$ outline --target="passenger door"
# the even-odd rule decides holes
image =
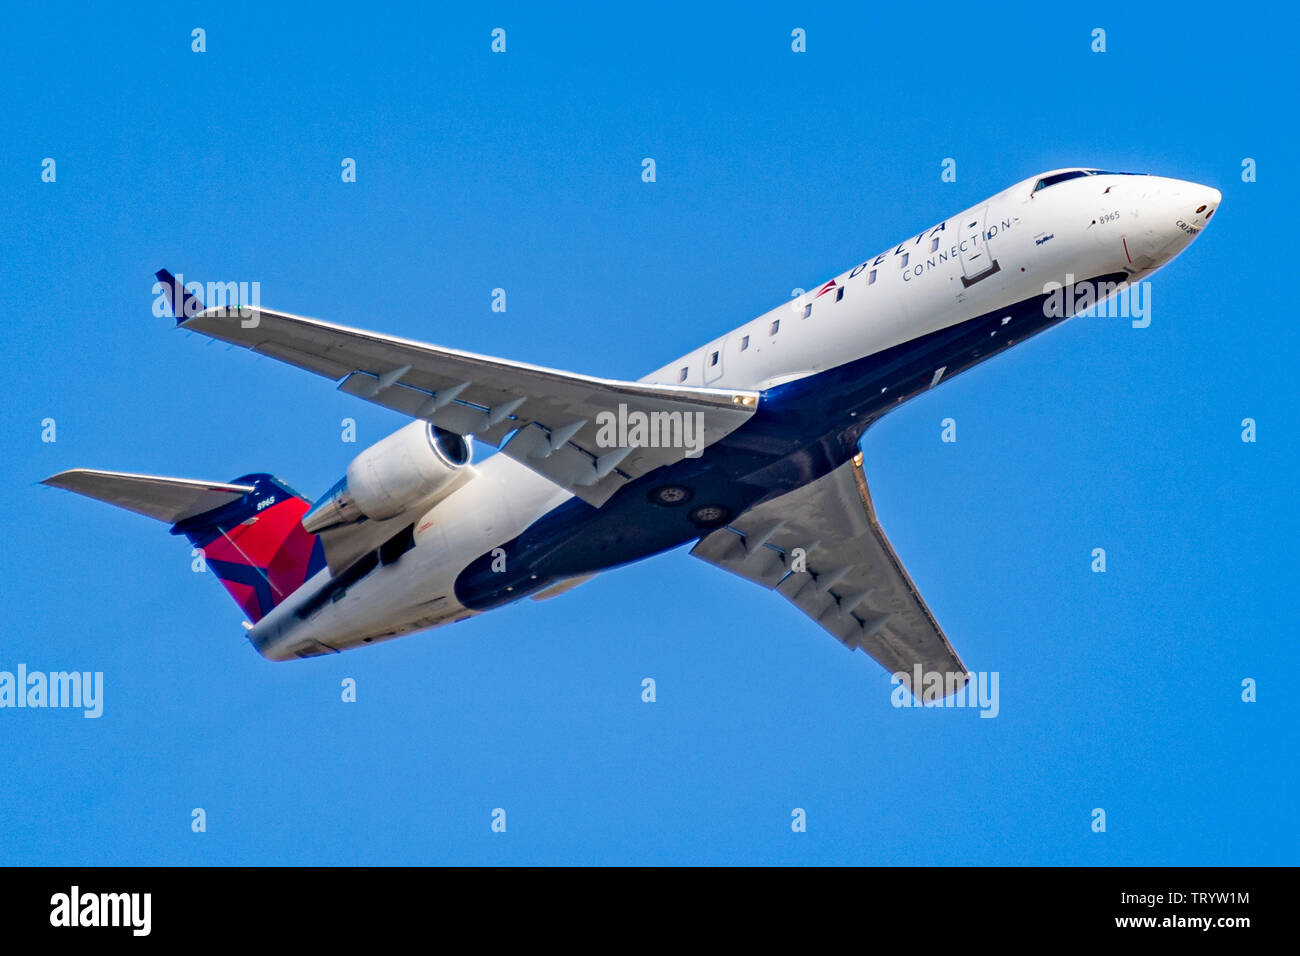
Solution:
[[[960,242],[965,248],[960,251],[960,259],[963,273],[961,279],[964,288],[968,288],[975,283],[999,271],[1001,268],[989,249],[986,237],[987,204],[971,216],[960,222]]]

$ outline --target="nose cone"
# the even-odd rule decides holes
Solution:
[[[1141,245],[1146,257],[1158,266],[1170,260],[1200,234],[1217,210],[1221,199],[1221,193],[1212,187],[1189,181],[1152,177],[1138,204],[1137,216],[1141,229]]]
[[[1185,183],[1186,188],[1178,191],[1177,198],[1187,207],[1182,218],[1187,225],[1198,230],[1203,229],[1218,207],[1222,195],[1218,190],[1211,187],[1193,183]]]

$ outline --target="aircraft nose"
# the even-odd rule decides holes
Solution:
[[[1191,188],[1183,191],[1184,203],[1188,208],[1183,218],[1193,227],[1199,229],[1203,228],[1217,209],[1221,199],[1220,191],[1211,187],[1195,184],[1188,184]]]
[[[1143,266],[1162,265],[1191,243],[1207,225],[1219,206],[1221,193],[1212,187],[1194,182],[1153,177],[1149,187],[1140,198],[1136,216],[1141,226],[1136,244],[1142,253],[1133,264]]]
[[[1212,187],[1197,183],[1179,180],[1168,180],[1165,185],[1157,190],[1156,207],[1165,215],[1174,217],[1174,225],[1190,238],[1195,236],[1206,224],[1217,209],[1221,198],[1221,193]]]

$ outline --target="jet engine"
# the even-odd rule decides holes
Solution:
[[[307,532],[317,534],[334,527],[369,519],[378,521],[392,518],[417,506],[430,507],[452,490],[459,472],[470,462],[470,446],[464,437],[423,421],[416,420],[361,452],[349,463],[344,477],[303,516],[302,525]]]

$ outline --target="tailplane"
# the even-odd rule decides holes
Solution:
[[[322,543],[317,536],[304,531],[300,520],[311,504],[271,475],[256,473],[225,483],[74,468],[47,478],[41,483],[65,489],[172,524],[171,534],[183,535],[203,554],[206,563],[253,624],[257,622],[326,565]]]

